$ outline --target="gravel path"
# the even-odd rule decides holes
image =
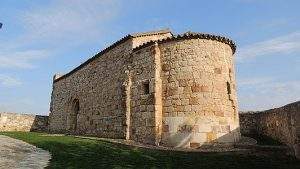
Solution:
[[[0,135],[0,169],[41,169],[47,166],[48,162],[51,157],[50,153],[49,152],[36,147],[22,141],[18,140],[5,136]]]

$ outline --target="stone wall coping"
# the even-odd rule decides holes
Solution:
[[[23,113],[7,112],[0,112],[0,115],[3,115],[1,114],[6,115],[13,115],[28,116],[32,116],[45,117],[49,117],[46,115],[39,115],[35,114]]]
[[[275,113],[270,111],[281,109],[287,109],[291,107],[298,107],[296,106],[300,107],[300,101],[295,101],[297,102],[290,103],[285,105],[281,107],[269,109],[261,111],[240,111],[239,114],[242,115],[256,114],[269,113]],[[278,111],[277,113],[279,113]]]
[[[84,66],[88,64],[99,57],[108,52],[112,49],[116,47],[130,39],[138,37],[146,36],[157,35],[169,33],[171,33],[173,37],[173,35],[170,30],[171,29],[165,29],[161,30],[155,31],[141,33],[137,33],[129,34],[125,36],[108,47],[101,51],[78,66],[69,72],[63,75],[58,78],[53,80],[53,83],[58,82],[58,81],[67,77],[84,67]]]
[[[188,32],[174,36],[166,38],[161,40],[151,41],[141,44],[143,45],[138,46],[132,50],[135,51],[139,50],[142,48],[153,45],[154,43],[158,43],[160,44],[171,41],[175,41],[189,39],[203,39],[214,40],[227,44],[231,47],[233,54],[234,54],[236,50],[236,46],[234,42],[231,40],[225,37],[216,35],[202,33],[192,32],[188,31],[190,32]]]

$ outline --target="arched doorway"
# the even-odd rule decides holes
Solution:
[[[80,110],[80,106],[79,101],[78,99],[74,99],[71,103],[70,108],[70,110],[67,123],[68,125],[68,131],[71,133],[76,133],[77,130],[78,116]]]

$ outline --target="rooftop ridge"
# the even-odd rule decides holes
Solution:
[[[190,39],[197,38],[202,39],[215,40],[229,45],[231,48],[233,52],[233,55],[236,51],[236,46],[234,42],[228,38],[222,36],[209,34],[205,33],[200,33],[188,31],[188,32],[163,39],[159,40],[151,41],[149,41],[138,46],[133,49],[133,51],[136,51],[140,49],[148,46],[156,42],[159,43],[163,43],[174,40],[185,39]]]

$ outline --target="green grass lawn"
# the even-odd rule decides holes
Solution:
[[[94,169],[103,168],[107,169],[112,168],[127,168],[148,169],[160,168],[164,169],[171,168],[177,168],[182,169],[186,168],[207,169],[229,169],[233,168],[240,169],[291,169],[300,168],[300,162],[292,158],[274,154],[269,156],[259,155],[253,155],[230,153],[215,153],[183,152],[163,151],[138,148],[133,148],[128,146],[95,140],[76,138],[69,136],[48,136],[42,133],[9,132],[2,132],[1,134],[25,141],[36,146],[50,151],[52,155],[49,168],[62,169],[72,168],[81,169]]]

